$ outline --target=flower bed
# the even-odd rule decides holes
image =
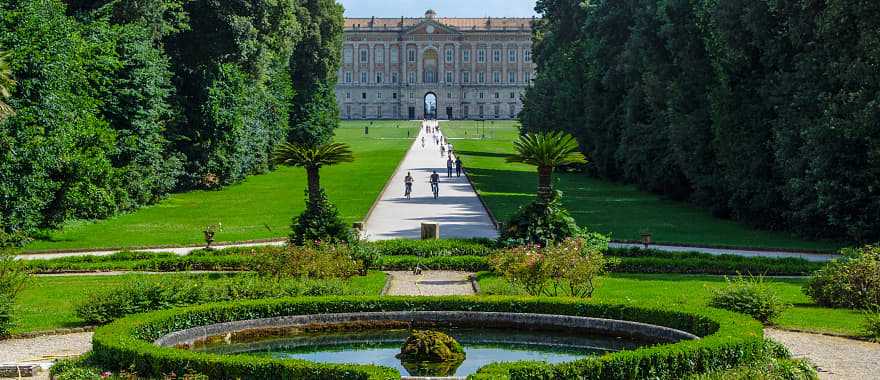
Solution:
[[[392,379],[401,377],[395,370],[378,366],[321,364],[302,360],[283,360],[245,355],[225,356],[157,346],[152,341],[172,332],[217,323],[292,315],[331,313],[372,312],[412,310],[509,312],[585,316],[639,322],[668,327],[692,333],[702,339],[609,354],[557,365],[534,363],[497,364],[485,367],[474,377],[485,379],[510,378],[525,379],[586,377],[600,379],[646,378],[679,378],[690,374],[728,368],[753,362],[764,355],[761,325],[750,318],[721,310],[680,308],[672,309],[642,308],[622,305],[563,299],[508,297],[450,297],[428,298],[398,297],[325,297],[246,301],[205,305],[130,316],[98,329],[94,336],[93,359],[108,369],[132,369],[142,376],[158,376],[169,373],[199,372],[213,379]]]

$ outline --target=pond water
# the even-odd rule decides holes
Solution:
[[[443,328],[437,329],[453,337],[461,343],[466,353],[466,359],[459,366],[442,370],[446,376],[466,376],[474,373],[480,368],[491,363],[529,360],[556,363],[578,360],[591,355],[599,355],[609,352],[632,349],[652,344],[628,339],[597,335],[574,335],[562,332],[499,329]],[[397,369],[403,375],[424,376],[420,369],[407,368],[395,357],[411,331],[403,328],[352,332],[308,333],[266,338],[247,342],[219,342],[193,348],[197,351],[224,354],[245,354],[278,358],[300,359],[323,363],[343,363],[380,365]]]

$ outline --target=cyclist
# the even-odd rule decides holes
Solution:
[[[406,177],[405,178],[405,198],[410,199],[412,188],[414,181],[414,180],[410,172],[408,172]]]
[[[435,169],[430,177],[430,181],[433,194],[436,200],[439,196],[439,181],[440,177],[437,173]]]

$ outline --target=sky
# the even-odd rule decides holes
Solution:
[[[345,17],[423,17],[426,10],[430,8],[435,10],[439,17],[529,17],[536,15],[534,11],[535,0],[338,0],[345,8]]]

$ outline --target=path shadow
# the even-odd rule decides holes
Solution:
[[[463,156],[491,157],[494,158],[506,158],[512,156],[509,154],[497,153],[487,152],[483,152],[463,150],[456,150],[457,153]]]

